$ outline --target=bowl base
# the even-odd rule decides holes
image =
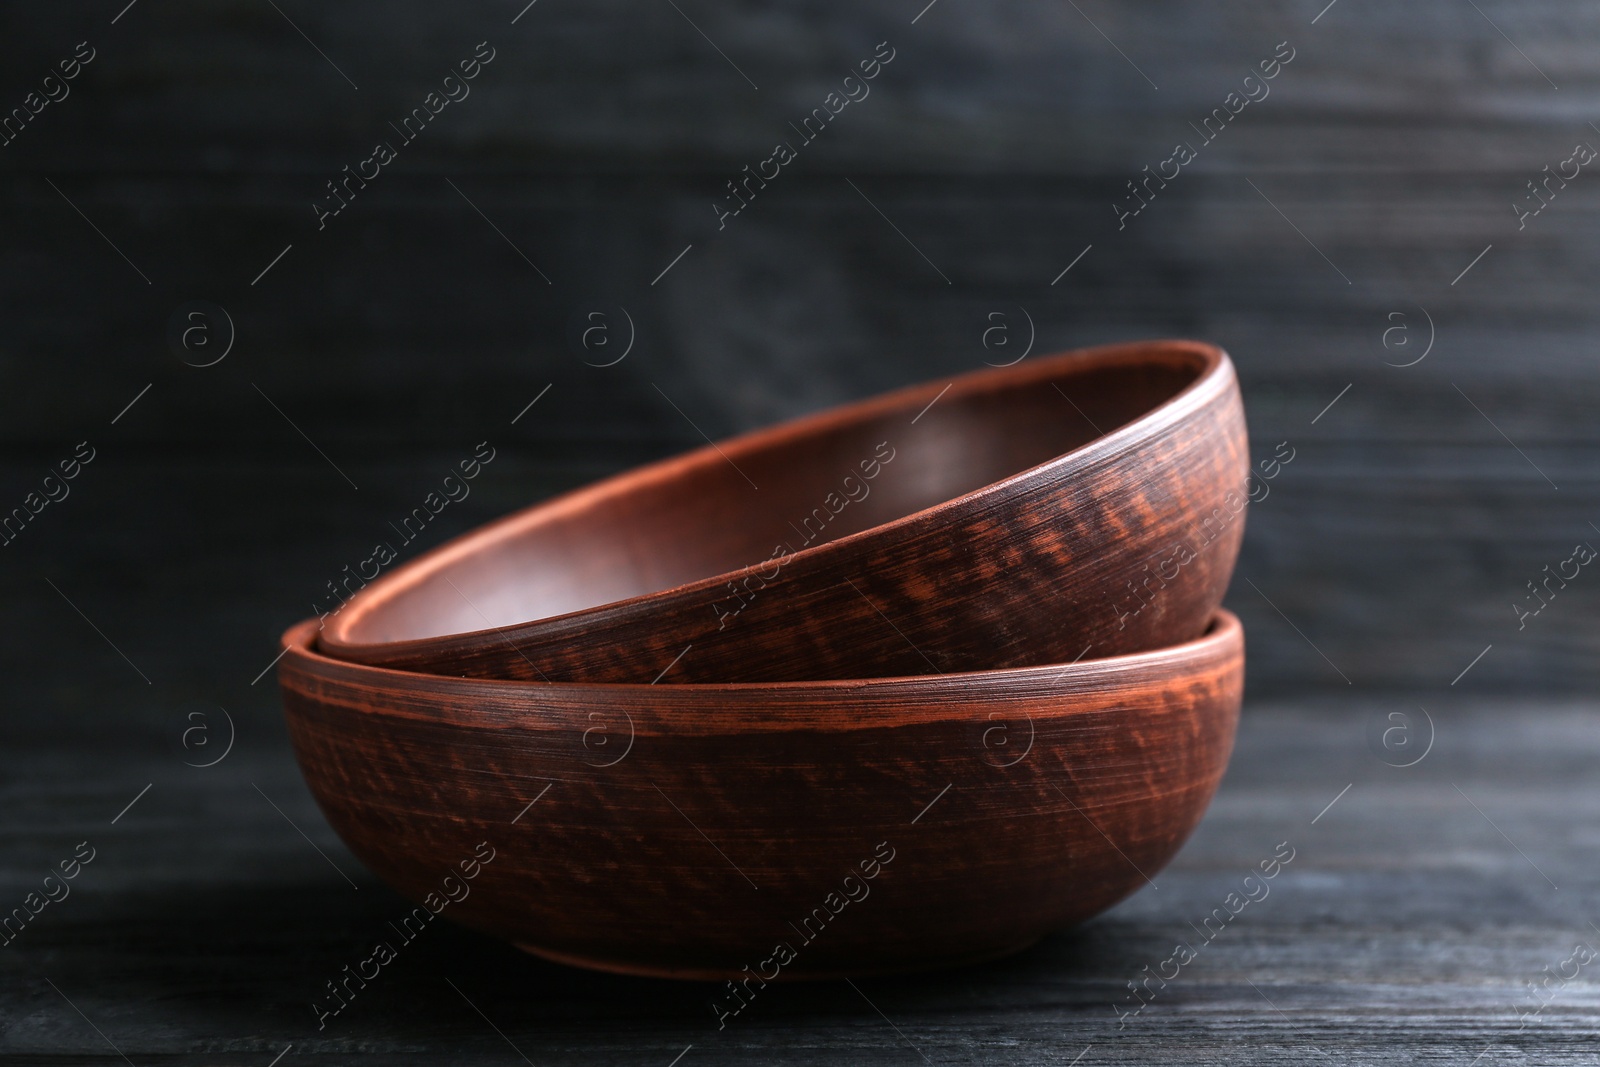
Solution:
[[[968,966],[992,961],[1021,952],[1033,946],[1046,935],[1039,934],[1000,948],[923,959],[898,964],[876,965],[870,964],[822,970],[808,970],[801,967],[785,967],[771,982],[824,981],[906,974]],[[531,955],[563,965],[629,976],[692,981],[721,981],[750,977],[746,971],[709,967],[674,967],[574,954],[527,943],[513,942],[513,946]]]

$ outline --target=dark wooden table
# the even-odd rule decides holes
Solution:
[[[448,925],[429,929],[319,1033],[310,1004],[344,965],[362,958],[406,906],[362,870],[321,821],[282,742],[237,750],[209,770],[183,767],[219,752],[138,761],[59,747],[11,748],[2,755],[6,844],[0,882],[9,909],[84,840],[95,850],[63,900],[47,905],[0,954],[0,1052],[9,1062],[272,1063],[275,1057],[383,1063],[495,1062],[644,1064],[901,1062],[1042,1064],[1151,1063],[1593,1063],[1599,1038],[1595,963],[1573,949],[1598,944],[1594,844],[1600,735],[1585,704],[1476,702],[1454,695],[1431,706],[1433,748],[1415,767],[1371,741],[1370,719],[1409,710],[1419,746],[1427,729],[1412,697],[1248,706],[1231,770],[1204,824],[1173,865],[1136,896],[1084,928],[1054,936],[1022,956],[971,969],[913,978],[781,987],[719,1032],[707,1005],[712,986],[615,978],[560,968]],[[1224,924],[1205,921],[1283,841],[1294,854],[1265,895]],[[1136,1002],[1128,983],[1160,969],[1181,941],[1196,953],[1172,981],[1148,983]],[[272,723],[239,722],[241,730],[272,732]]]

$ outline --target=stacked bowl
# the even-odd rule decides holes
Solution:
[[[326,817],[359,859],[430,917],[439,913],[552,960],[634,974],[729,980],[728,1013],[768,981],[915,970],[1000,956],[1105,909],[1146,883],[1196,826],[1228,762],[1243,684],[1243,633],[1221,605],[1242,537],[1250,460],[1234,368],[1218,347],[1162,340],[1083,350],[918,386],[726,441],[595,484],[507,517],[388,571],[331,613],[289,629],[278,673],[297,759]]]

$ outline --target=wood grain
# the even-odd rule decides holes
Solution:
[[[365,957],[413,905],[383,887],[333,835],[299,779],[270,690],[244,714],[261,720],[236,754],[209,773],[180,767],[166,750],[136,743],[105,750],[104,773],[86,774],[83,750],[61,743],[0,748],[7,800],[0,871],[7,906],[86,837],[100,852],[67,900],[51,906],[0,955],[0,1051],[16,1059],[124,1064],[105,1037],[136,1062],[266,1064],[292,1043],[290,1058],[332,1064],[367,1058],[409,1067],[452,1057],[521,1064],[506,1039],[536,1064],[663,1067],[693,1043],[682,1063],[807,1065],[873,1061],[995,1064],[1060,1067],[1089,1048],[1078,1067],[1157,1062],[1287,1067],[1326,1057],[1361,1066],[1518,1059],[1577,1067],[1600,1037],[1592,995],[1578,982],[1524,1027],[1528,984],[1596,934],[1587,924],[1600,883],[1585,840],[1600,811],[1590,777],[1600,751],[1592,702],[1457,698],[1448,704],[1432,755],[1408,771],[1382,766],[1364,745],[1363,723],[1404,705],[1395,699],[1247,701],[1229,771],[1198,830],[1156,881],[1093,921],[994,964],[918,976],[771,987],[722,1031],[708,1006],[723,986],[626,978],[551,964],[445,921],[437,922],[323,1031],[309,1007],[344,966]],[[1146,964],[1158,964],[1283,840],[1298,851],[1263,902],[1251,905],[1125,1029],[1112,1011]],[[255,781],[361,889],[355,892],[250,784]],[[954,790],[919,822],[977,814]],[[839,920],[874,922],[873,907],[894,900],[879,889]],[[113,827],[109,820],[152,780],[155,788]],[[1311,821],[1349,783],[1355,784],[1314,826]],[[1562,888],[1552,890],[1518,848]]]

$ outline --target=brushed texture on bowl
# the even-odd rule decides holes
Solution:
[[[1195,827],[1223,774],[1232,745],[1242,690],[1244,637],[1235,617],[1220,611],[1205,637],[1158,651],[1072,664],[952,675],[814,683],[681,686],[546,684],[419,675],[334,661],[313,650],[314,620],[289,630],[279,674],[293,746],[306,780],[333,828],[375,875],[423,906],[471,856],[494,852],[444,916],[556,960],[636,974],[772,980],[893,972],[943,966],[1003,954],[1106,909],[1154,877]]]
[[[325,619],[319,647],[337,659],[459,676],[559,681],[667,683],[825,680],[1027,666],[1162,647],[1198,636],[1224,595],[1242,538],[1249,459],[1243,410],[1232,365],[1221,349],[1193,342],[1161,341],[1088,349],[915,387],[738,438],[612,478],[508,517],[383,574]]]

